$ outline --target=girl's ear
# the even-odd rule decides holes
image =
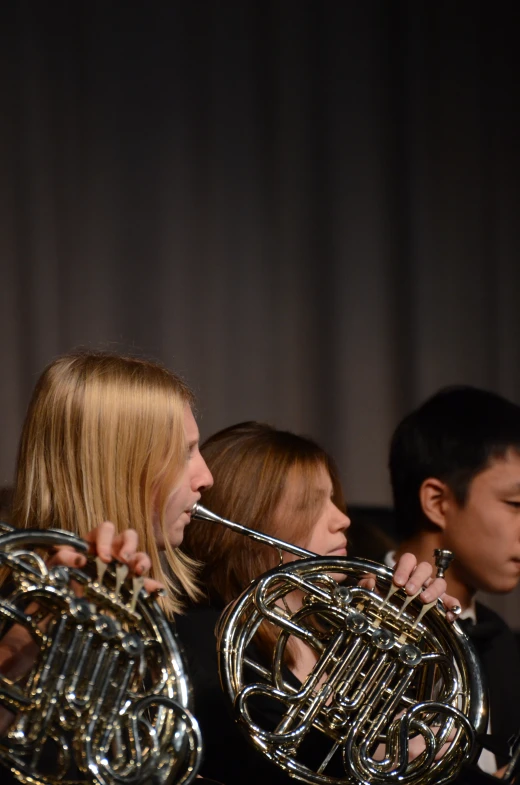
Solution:
[[[422,484],[419,491],[419,495],[422,509],[424,514],[435,526],[444,531],[446,523],[446,515],[449,503],[450,492],[448,486],[443,482],[436,478],[427,478]]]

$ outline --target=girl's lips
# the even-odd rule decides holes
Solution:
[[[341,547],[343,548],[338,548],[334,550],[329,552],[328,555],[335,556],[345,556],[347,555],[347,551],[346,547]]]
[[[184,511],[184,514],[187,515],[189,521],[191,522],[191,518],[195,507],[196,507],[197,502],[194,503],[194,504],[189,507],[191,508],[189,508]]]

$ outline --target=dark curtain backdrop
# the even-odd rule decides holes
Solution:
[[[383,504],[390,500],[385,459],[389,437],[400,416],[443,384],[466,382],[496,390],[520,402],[519,69],[519,3],[400,0],[147,1],[4,2],[1,25],[0,320],[0,484],[11,481],[18,436],[30,391],[41,369],[56,355],[78,345],[138,351],[158,358],[187,377],[197,392],[202,436],[237,421],[255,417],[314,436],[337,457],[351,502]]]

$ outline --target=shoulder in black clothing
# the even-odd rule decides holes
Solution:
[[[490,703],[491,729],[492,735],[506,740],[520,731],[520,651],[516,637],[505,621],[494,610],[477,601],[477,622],[482,634],[471,637],[481,661],[488,684]],[[500,768],[507,763],[507,758],[497,754],[497,763]]]
[[[207,606],[195,606],[176,620],[177,633],[186,656],[187,665],[193,688],[194,712],[202,732],[204,748],[204,759],[200,772],[202,776],[220,781],[226,785],[288,785],[294,781],[266,759],[246,740],[231,713],[231,709],[220,685],[216,644],[215,629],[221,611]]]

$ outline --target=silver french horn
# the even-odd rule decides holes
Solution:
[[[198,504],[191,517],[222,524],[237,532],[299,557],[262,575],[223,613],[217,634],[220,676],[223,688],[233,706],[239,724],[255,747],[295,779],[315,785],[371,785],[449,783],[465,762],[472,762],[477,754],[476,733],[485,731],[487,719],[487,704],[482,675],[473,646],[459,626],[447,623],[442,602],[426,606],[393,587],[391,571],[370,561],[320,556],[220,517]],[[300,639],[316,653],[316,666],[300,686],[296,686],[283,667],[284,653],[291,635]],[[271,663],[254,656],[254,635],[264,621],[276,627],[276,642]],[[277,704],[279,720],[274,726],[265,721],[259,706],[263,701]],[[424,738],[424,751],[409,761],[409,742],[414,735]],[[320,761],[312,760],[313,737],[326,742],[327,752]],[[376,576],[379,593],[357,585],[366,572]],[[285,598],[296,589],[304,597],[300,609],[293,612]]]
[[[169,783],[188,785],[196,776],[201,754],[201,740],[198,726],[190,711],[190,691],[181,654],[174,634],[155,598],[142,589],[142,579],[127,580],[125,565],[112,564],[106,570],[99,560],[95,577],[86,569],[47,566],[44,555],[51,548],[67,544],[85,553],[86,543],[64,531],[15,530],[2,524],[0,536],[0,565],[3,575],[3,590],[0,605],[0,640],[13,624],[23,626],[36,645],[37,656],[31,671],[16,681],[0,674],[0,704],[15,717],[0,739],[0,761],[25,785],[53,785],[59,783],[90,782],[99,785],[165,785]]]

